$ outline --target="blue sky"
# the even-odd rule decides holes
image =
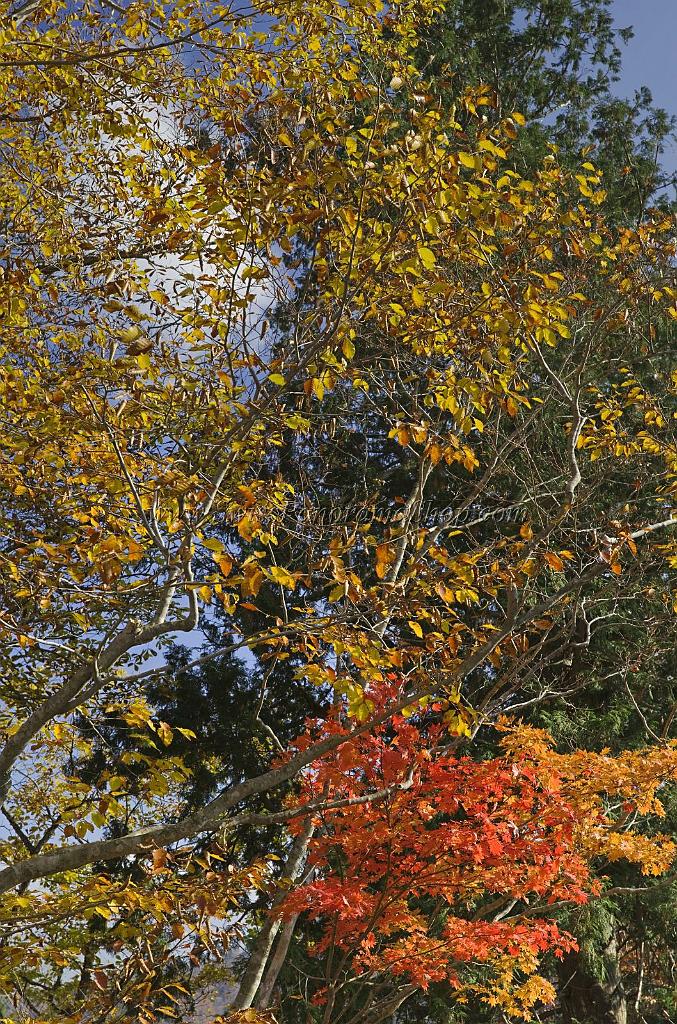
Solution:
[[[635,36],[623,49],[623,74],[617,89],[622,95],[631,96],[636,88],[646,84],[650,89],[656,105],[665,108],[668,112],[677,114],[677,0],[613,0],[611,9],[618,28],[633,25]],[[673,145],[664,160],[665,169],[677,170],[677,146]]]

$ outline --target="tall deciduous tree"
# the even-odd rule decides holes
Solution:
[[[0,790],[7,831],[1,843],[5,985],[33,1008],[81,1019],[168,1015],[188,992],[189,975],[220,956],[235,928],[231,915],[267,877],[264,864],[222,860],[244,830],[308,818],[331,799],[280,805],[280,788],[299,784],[320,760],[412,708],[424,736],[439,715],[451,737],[467,736],[534,695],[550,664],[586,646],[612,604],[626,600],[658,563],[666,590],[673,549],[674,387],[661,348],[677,315],[670,220],[658,210],[619,230],[603,219],[604,182],[587,160],[571,174],[550,154],[535,173],[523,176],[509,161],[525,117],[512,109],[483,120],[495,101],[488,87],[459,92],[455,111],[443,111],[414,60],[421,28],[438,11],[426,2],[386,10],[360,0],[337,10],[330,4],[272,6],[246,15],[223,5],[52,4],[4,16],[1,30],[4,332],[0,368],[1,686],[4,744],[0,757]],[[160,678],[167,708],[181,707],[171,672],[157,662],[169,640],[195,632],[218,604],[229,635],[181,671],[249,649],[265,667],[236,741],[258,747],[244,774],[222,760],[191,725],[157,716]],[[281,757],[306,701],[344,708],[349,724]],[[284,701],[281,670],[289,693],[290,718],[279,737],[268,700]],[[363,467],[354,487],[341,487],[344,464]],[[384,704],[377,693],[392,671],[398,682]],[[190,772],[211,756],[192,791]],[[296,879],[296,853],[282,871]]]

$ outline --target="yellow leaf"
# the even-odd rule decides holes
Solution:
[[[355,354],[355,348],[354,344],[351,339],[345,338],[342,344],[342,353],[346,359],[352,359]]]
[[[436,258],[432,250],[425,246],[419,246],[417,249],[419,259],[426,269],[431,269],[435,266]]]
[[[196,739],[196,733],[192,730],[185,728],[180,727],[176,727],[176,731],[177,731],[187,739]]]
[[[239,533],[242,538],[248,541],[252,540],[255,534],[260,528],[260,524],[257,519],[248,514],[244,514],[240,520],[237,527]]]
[[[158,726],[157,733],[163,744],[167,746],[171,743],[173,736],[173,731],[167,722],[161,721]]]
[[[142,331],[138,324],[131,327],[122,329],[118,331],[118,336],[125,345],[129,345],[141,337]]]
[[[450,733],[454,735],[471,737],[472,733],[469,723],[461,712],[449,712],[444,716],[444,720]]]
[[[409,620],[408,624],[411,629],[417,637],[422,638],[423,636],[423,632],[421,627],[419,623],[413,620]]]
[[[289,589],[294,590],[296,585],[296,579],[289,571],[279,566],[273,566],[266,570],[266,574],[277,583]]]
[[[459,162],[465,167],[469,169],[475,169],[476,165],[476,158],[472,154],[465,152],[459,152],[458,155]]]

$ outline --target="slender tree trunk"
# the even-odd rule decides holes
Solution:
[[[297,913],[284,922],[280,931],[275,950],[253,1003],[254,1007],[262,1010],[268,1008],[271,1004],[273,992],[281,969],[285,961],[298,917]]]
[[[606,966],[606,976],[604,981],[594,977],[580,952],[572,951],[565,955],[558,968],[559,978],[559,995],[562,1024],[628,1024],[628,1009],[619,962],[616,934],[611,932],[603,952]]]
[[[241,980],[232,1008],[237,1009],[246,1009],[252,1007],[263,978],[273,944],[282,924],[282,920],[273,913],[281,903],[289,889],[286,884],[274,901],[270,913],[255,939],[247,967]],[[298,879],[303,869],[309,841],[314,829],[310,816],[306,820],[303,830],[295,839],[281,876],[281,882],[292,883]]]

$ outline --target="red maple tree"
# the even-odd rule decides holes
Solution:
[[[590,868],[593,856],[622,857],[638,862],[644,871],[657,873],[666,867],[674,852],[667,841],[637,836],[623,828],[627,814],[616,820],[608,809],[607,793],[628,798],[632,787],[642,810],[659,810],[654,792],[677,765],[674,746],[646,758],[643,778],[608,754],[557,755],[543,732],[523,727],[508,728],[500,756],[481,761],[460,755],[434,707],[427,718],[397,716],[389,723],[348,742],[313,767],[303,780],[302,804],[321,798],[336,805],[318,815],[308,857],[315,874],[284,899],[283,914],[305,913],[322,922],[322,935],[311,951],[326,958],[326,979],[314,998],[326,1006],[325,1021],[346,1016],[346,1001],[353,1003],[350,1020],[379,1020],[378,1007],[399,1005],[407,996],[436,982],[446,982],[462,1000],[471,992],[508,1013],[528,1017],[533,1004],[555,998],[551,986],[536,973],[545,952],[559,956],[576,945],[549,915],[558,904],[582,904],[602,889]],[[322,731],[341,731],[346,727],[337,714]],[[313,725],[296,743],[302,747],[317,738]]]

